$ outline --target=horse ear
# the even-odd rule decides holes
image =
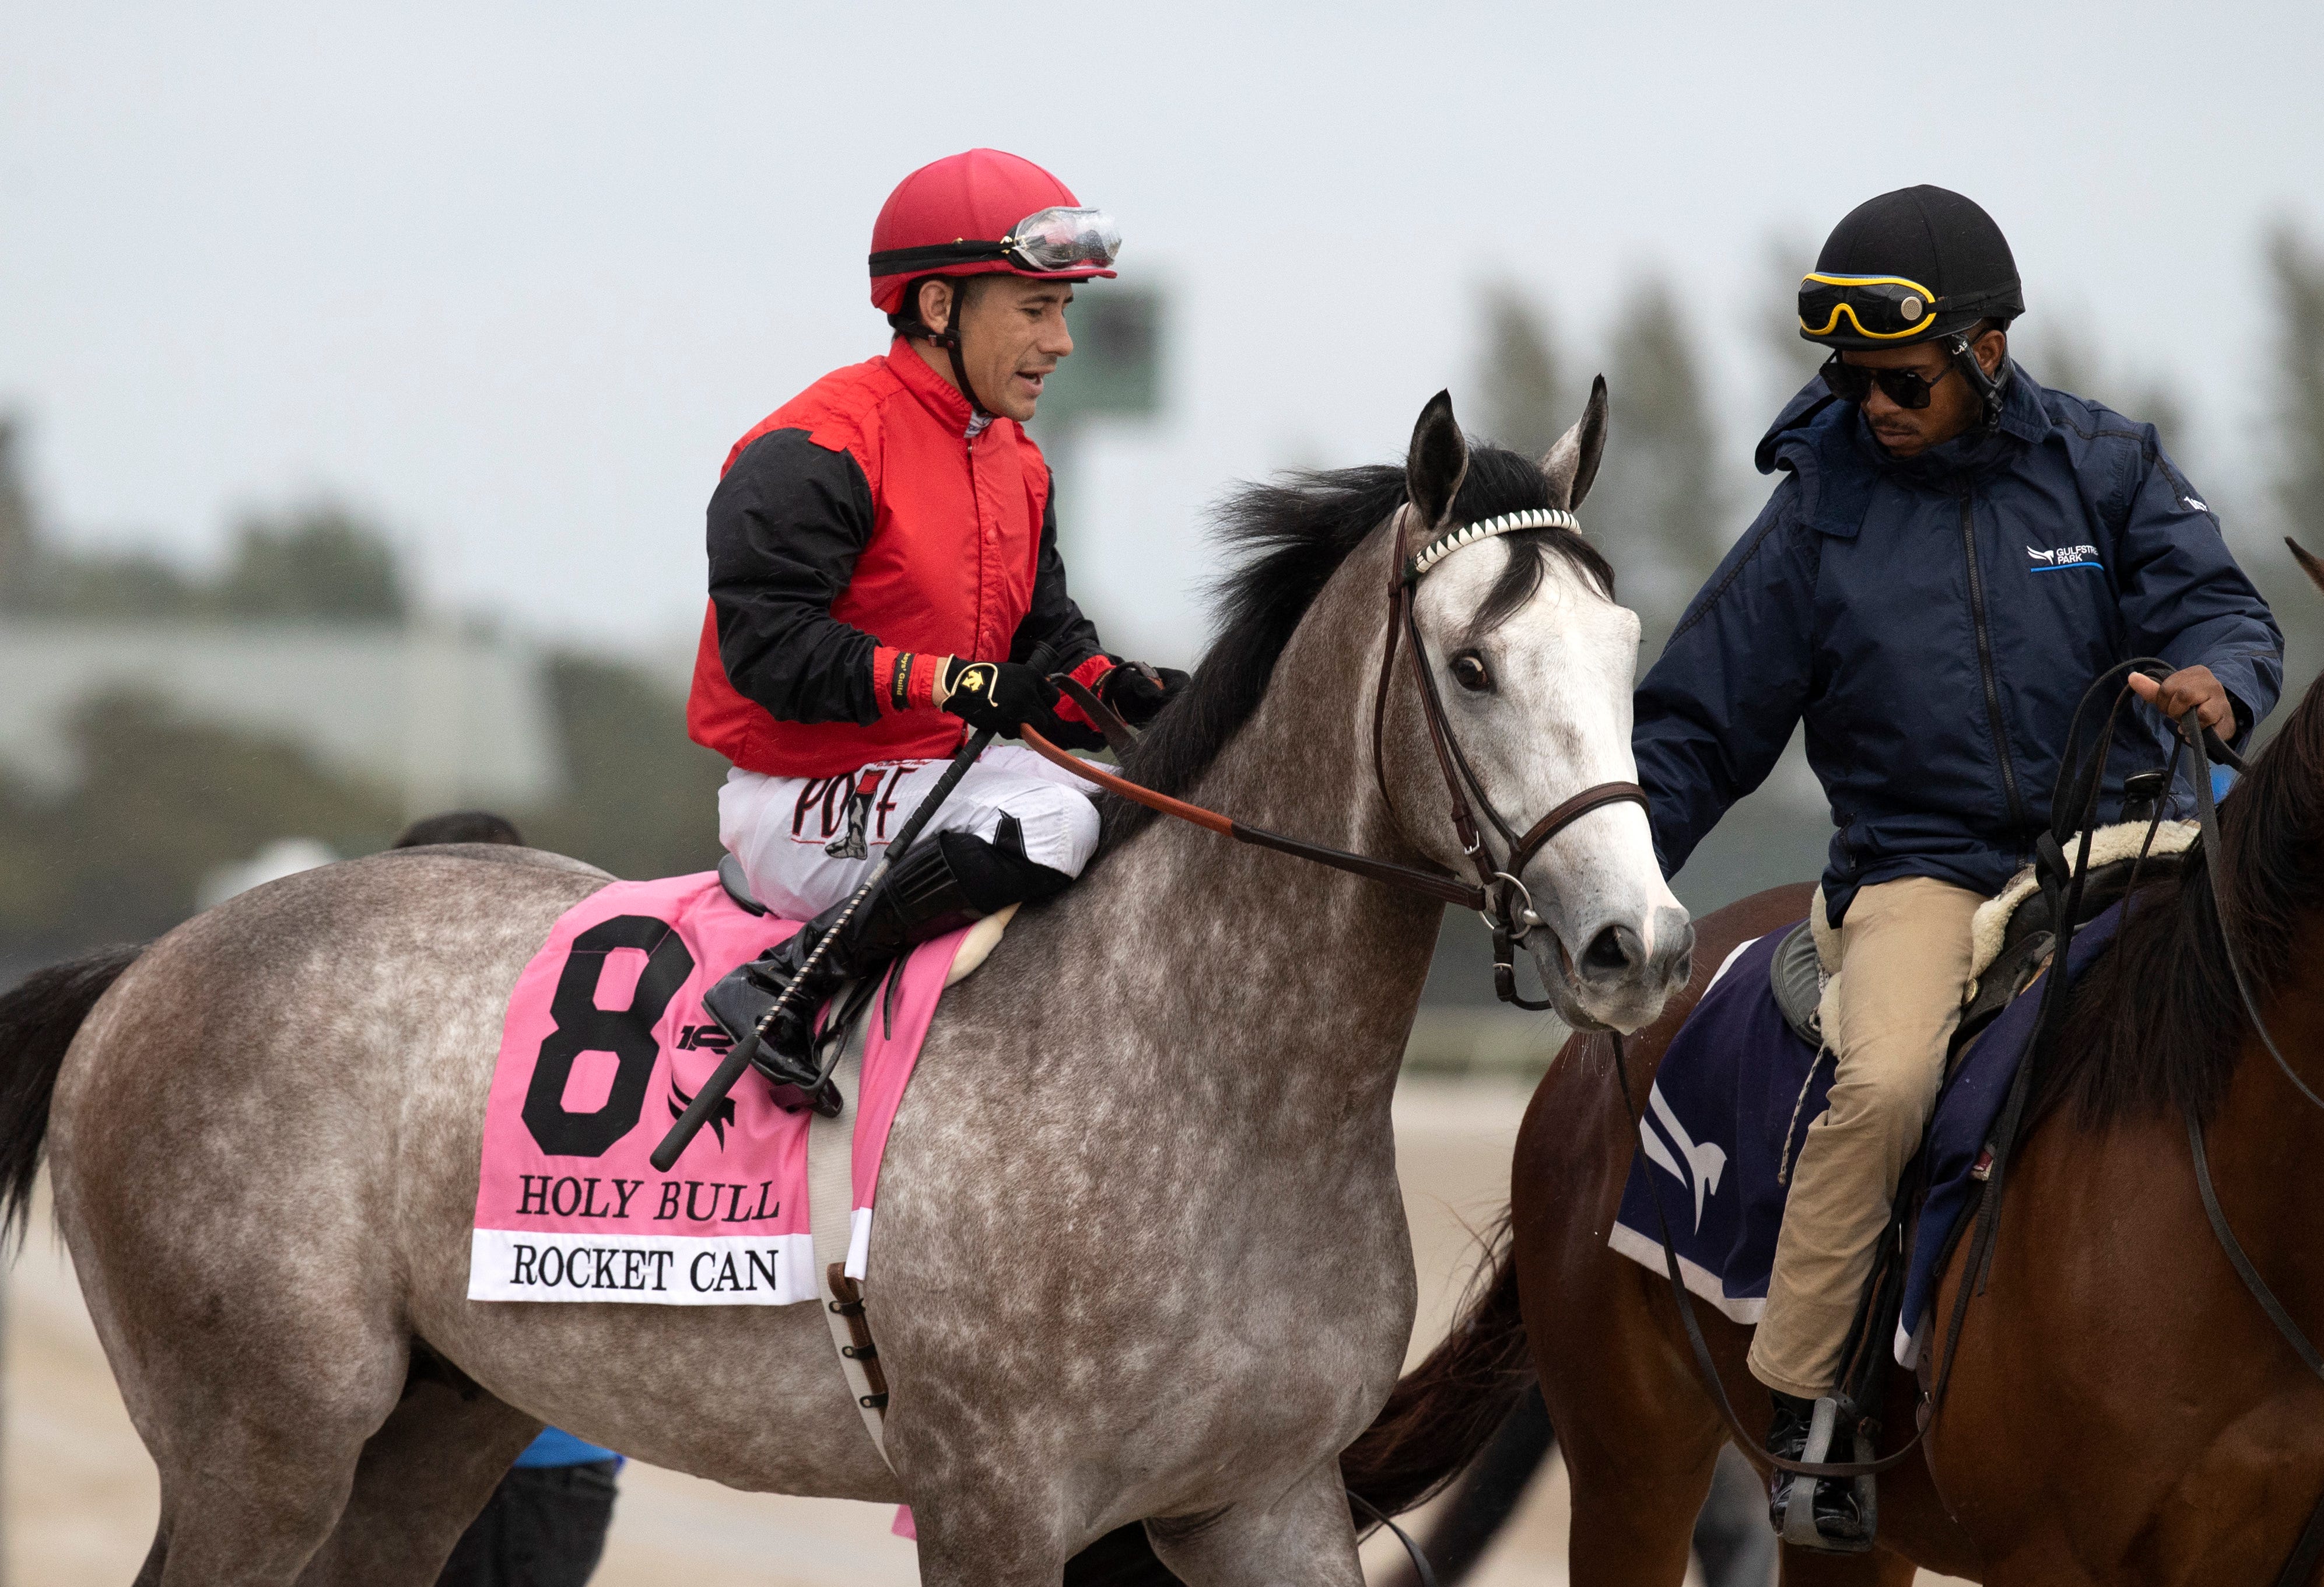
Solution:
[[[1593,484],[1606,442],[1610,413],[1606,381],[1602,374],[1596,377],[1582,418],[1556,442],[1539,463],[1557,505],[1570,512],[1579,506]]]
[[[1407,461],[1407,495],[1424,530],[1433,529],[1446,520],[1464,478],[1470,457],[1465,439],[1454,418],[1449,392],[1440,391],[1424,408],[1416,425]]]
[[[2304,571],[2319,590],[2324,590],[2324,563],[2289,537],[2286,537],[2285,542]]]

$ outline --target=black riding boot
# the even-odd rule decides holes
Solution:
[[[842,984],[875,974],[908,948],[1014,903],[1047,897],[1064,888],[1071,878],[1026,859],[1013,822],[1004,817],[999,843],[956,832],[921,841],[899,858],[881,883],[841,925],[845,902],[824,911],[788,939],[723,978],[704,999],[706,1010],[737,1043],[747,1041],[792,983],[801,983],[758,1045],[752,1060],[778,1087],[807,1092],[821,1073],[814,1052],[816,1020],[822,1007]],[[830,943],[808,972],[805,967],[827,937]]]
[[[1830,1477],[1813,1482],[1814,1531],[1838,1551],[1851,1552],[1869,1545],[1854,1481]],[[1770,1453],[1794,1461],[1804,1460],[1818,1401],[1771,1389],[1775,1410],[1765,1446]],[[1794,1484],[1808,1481],[1778,1470],[1770,1476],[1769,1519],[1778,1536],[1784,1535]],[[1821,1459],[1830,1461],[1850,1459],[1854,1442],[1836,1435]]]

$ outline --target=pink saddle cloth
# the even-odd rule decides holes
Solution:
[[[785,1305],[817,1297],[807,1201],[807,1115],[779,1109],[763,1075],[749,1069],[667,1176],[653,1168],[649,1156],[732,1045],[701,1004],[704,994],[728,971],[795,933],[800,923],[751,915],[726,897],[715,872],[606,886],[565,913],[519,977],[509,1002],[485,1120],[468,1290],[469,1299],[685,1305]],[[889,1021],[875,1009],[865,1040],[853,1137],[849,1276],[862,1278],[884,1144],[964,932],[924,943],[907,958]]]

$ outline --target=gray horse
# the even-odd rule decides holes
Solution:
[[[1076,888],[1021,917],[982,970],[947,995],[888,1147],[867,1292],[892,1393],[884,1464],[850,1401],[816,1310],[473,1303],[466,1298],[484,1103],[511,986],[559,915],[609,880],[586,865],[528,851],[439,847],[340,864],[245,893],[150,946],[43,972],[0,1004],[0,1172],[19,1215],[47,1124],[60,1221],[130,1415],[161,1470],[161,1520],[141,1583],[427,1583],[513,1456],[547,1420],[640,1458],[741,1488],[914,1504],[923,1581],[944,1587],[1056,1583],[1065,1560],[1109,1529],[1143,1518],[1161,1559],[1193,1584],[1361,1582],[1337,1460],[1395,1383],[1415,1311],[1415,1278],[1395,1179],[1389,1100],[1437,931],[1441,908],[1356,878],[1119,809],[1105,850]],[[1580,499],[1604,435],[1603,396],[1542,464],[1464,443],[1442,397],[1424,412],[1408,467],[1349,470],[1247,491],[1227,515],[1244,553],[1216,644],[1194,684],[1131,759],[1134,778],[1271,828],[1379,856],[1465,871],[1407,660],[1394,675],[1376,781],[1371,708],[1395,558],[1448,525]],[[1596,552],[1569,531],[1543,529],[1463,546],[1419,586],[1417,615],[1452,724],[1489,798],[1524,824],[1586,785],[1632,778],[1628,698],[1637,632]],[[1569,1015],[1635,1029],[1683,981],[1692,931],[1662,881],[1638,807],[1595,809],[1552,841],[1524,878],[1547,928],[1531,934],[1534,964]]]

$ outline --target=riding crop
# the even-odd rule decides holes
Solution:
[[[986,729],[976,732],[955,755],[934,788],[910,815],[846,902],[844,909],[747,1039],[735,1044],[651,1154],[650,1160],[657,1171],[669,1172],[745,1070],[779,1015],[783,1012],[858,910],[888,874],[896,856],[908,850],[934,815],[993,741],[995,730]],[[1027,660],[1031,669],[1045,673],[1056,657],[1052,646],[1038,646]]]

